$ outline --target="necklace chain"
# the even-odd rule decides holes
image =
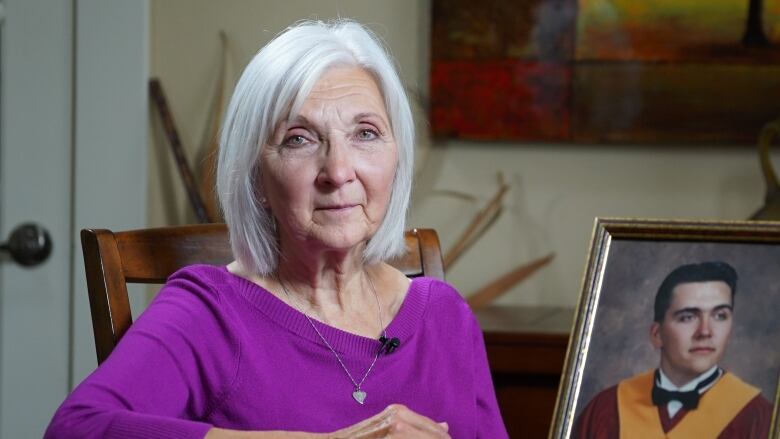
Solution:
[[[322,334],[308,315],[308,314],[299,309],[292,299],[290,294],[285,285],[280,278],[276,278],[290,303],[294,308],[303,314],[310,325],[325,345],[333,354],[350,380],[353,384],[356,392],[361,392],[361,387],[364,382],[376,363],[381,351],[379,348],[370,365],[359,382],[355,380],[337,352]],[[366,276],[367,280],[376,300],[379,313],[379,322],[384,337],[386,338],[386,332],[382,320],[382,308],[376,290],[370,277]],[[362,401],[357,401],[362,404]]]

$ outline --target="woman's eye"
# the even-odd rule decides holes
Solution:
[[[303,136],[299,135],[294,135],[287,137],[284,142],[284,145],[293,147],[306,145],[305,144],[307,143],[307,139]]]
[[[357,136],[359,140],[364,141],[368,141],[377,139],[379,137],[377,133],[375,131],[368,129],[362,129],[358,132]]]

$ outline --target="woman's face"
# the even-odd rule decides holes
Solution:
[[[398,154],[382,96],[373,77],[358,67],[339,67],[330,69],[321,77],[304,103],[299,113],[280,123],[268,145],[264,145],[261,156],[263,194],[276,221],[282,252],[290,250],[289,245],[304,244],[332,250],[348,250],[365,242],[376,232],[386,212],[398,159]]]

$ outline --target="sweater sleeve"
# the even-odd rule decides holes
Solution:
[[[488,363],[483,334],[476,319],[472,313],[471,318],[475,374],[476,406],[477,410],[476,417],[477,433],[476,437],[480,439],[493,439],[508,438],[508,434],[502,419],[498,405]]]
[[[131,327],[106,361],[81,383],[66,399],[56,412],[44,437],[52,438],[199,438],[204,436],[212,426],[203,421],[232,383],[238,364],[239,349],[229,317],[222,306],[218,295],[196,270],[175,273],[149,307]]]

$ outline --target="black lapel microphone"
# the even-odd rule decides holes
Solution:
[[[390,339],[383,335],[384,336],[380,336],[379,341],[381,344],[379,351],[379,353],[385,352],[386,355],[391,353],[400,346],[401,342],[396,336]]]

